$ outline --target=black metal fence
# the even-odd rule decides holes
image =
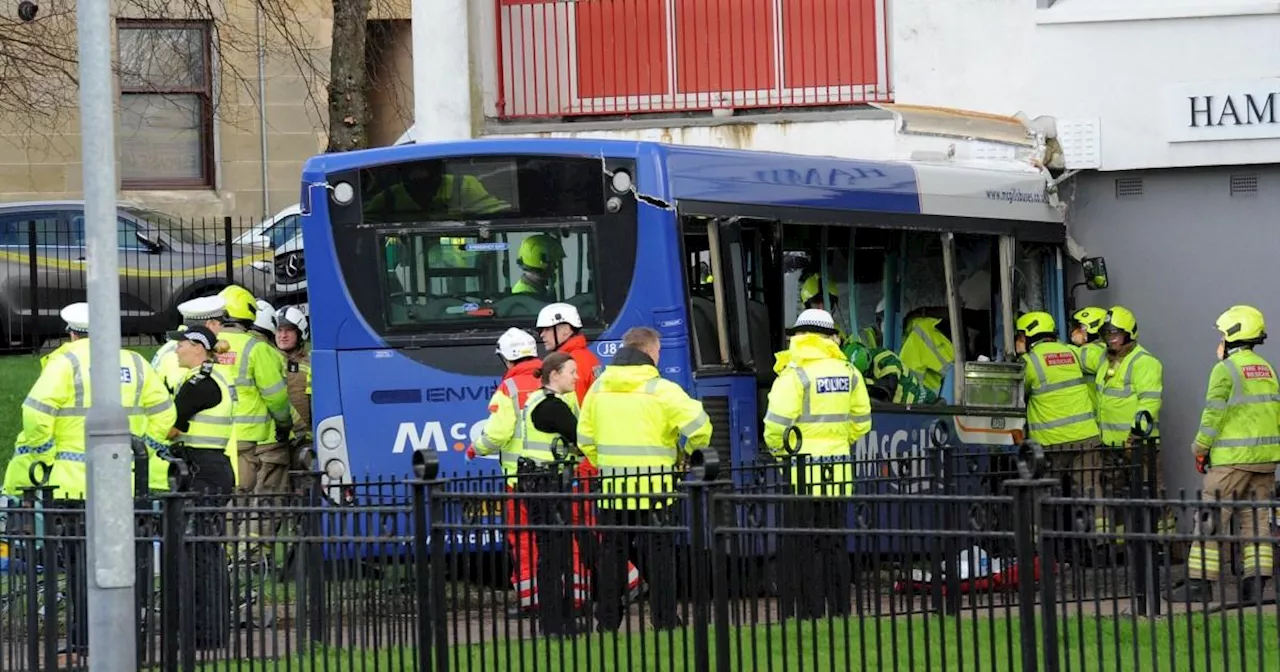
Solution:
[[[181,320],[175,307],[187,299],[214,293],[229,284],[242,284],[256,296],[275,303],[282,300],[297,302],[297,287],[306,281],[299,258],[290,269],[275,259],[275,251],[300,233],[298,216],[278,218],[264,231],[259,232],[261,221],[245,218],[178,219],[153,211],[122,205],[117,216],[122,330],[128,345],[152,344]],[[56,203],[0,214],[0,259],[8,279],[0,296],[0,345],[10,350],[39,348],[44,341],[58,339],[66,328],[59,315],[63,306],[87,299],[87,257],[83,208],[75,204]]]
[[[415,478],[326,488],[318,474],[297,473],[294,491],[247,501],[182,494],[140,497],[137,504],[138,610],[138,633],[139,669],[520,670],[1280,670],[1280,617],[1269,584],[1242,603],[1240,576],[1270,575],[1279,499],[1205,504],[1201,497],[1152,498],[1155,445],[1102,449],[1097,460],[1043,453],[1032,443],[1015,453],[974,454],[943,447],[905,460],[866,461],[794,459],[723,468],[699,455],[681,471],[583,480],[569,465],[523,465],[520,477],[439,477],[429,454],[420,453]],[[0,593],[0,670],[73,669],[85,649],[83,508],[35,489],[6,514],[7,565]],[[1211,597],[1186,595],[1187,568],[1216,540],[1223,560]],[[1248,534],[1205,522],[1234,511]],[[1167,509],[1182,521],[1183,533],[1159,527]]]

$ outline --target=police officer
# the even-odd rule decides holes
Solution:
[[[1072,317],[1073,323],[1070,335],[1071,342],[1076,347],[1077,355],[1082,371],[1088,383],[1090,400],[1096,412],[1097,406],[1096,374],[1106,360],[1107,346],[1101,337],[1101,328],[1107,313],[1105,309],[1094,307],[1086,307],[1075,312]]]
[[[626,496],[605,498],[598,503],[602,526],[627,526],[633,530],[667,523],[675,484],[671,474],[681,458],[678,439],[684,436],[686,455],[708,447],[713,429],[701,403],[689,397],[678,384],[661,378],[657,368],[661,346],[659,333],[650,327],[635,327],[624,333],[622,345],[584,399],[577,427],[579,449],[601,473],[601,493]],[[650,591],[652,626],[661,630],[679,627],[675,594],[674,540],[663,531],[644,534],[612,530],[601,532],[598,574],[596,617],[601,630],[616,631],[623,621],[627,555],[632,543],[638,541]]]
[[[1015,348],[1024,363],[1024,382],[1027,395],[1027,436],[1043,445],[1054,471],[1061,474],[1066,491],[1076,497],[1101,497],[1098,479],[1101,475],[1100,432],[1089,394],[1090,387],[1080,367],[1075,348],[1057,341],[1055,320],[1048,312],[1025,313],[1017,319]],[[1095,507],[1092,516],[1093,529],[1105,529],[1102,507]]]
[[[497,453],[503,471],[507,476],[507,491],[514,491],[518,483],[516,479],[524,442],[520,413],[530,395],[541,387],[540,372],[542,363],[537,356],[537,343],[529,333],[516,328],[510,328],[499,338],[496,352],[502,360],[506,370],[489,404],[489,417],[475,445],[467,450],[468,460]],[[508,545],[514,557],[512,583],[517,592],[518,604],[508,613],[509,617],[517,618],[529,615],[539,605],[536,578],[537,554],[533,534],[513,528],[507,533]],[[529,526],[528,500],[508,498],[505,514],[507,525]]]
[[[177,309],[183,319],[183,324],[177,328],[181,330],[195,326],[206,326],[209,321],[218,319],[225,311],[225,304],[217,297],[198,297],[179,304]],[[151,361],[152,367],[163,377],[166,387],[173,393],[185,380],[190,372],[180,365],[176,353],[178,341],[168,340],[157,350]]]
[[[792,482],[799,495],[841,498],[850,495],[853,478],[850,458],[853,444],[871,429],[871,405],[863,379],[837,346],[838,333],[832,316],[824,310],[810,309],[802,312],[788,333],[791,337],[788,349],[777,357],[784,364],[770,391],[764,422],[765,445],[773,455],[784,456],[784,437],[793,426],[800,431],[799,451],[808,460],[804,470],[792,469]],[[784,614],[792,609],[799,618],[819,618],[828,612],[835,617],[849,613],[850,572],[843,534],[816,535],[814,548],[796,553],[795,559],[803,564],[789,568],[784,578]],[[845,503],[841,500],[817,503],[807,501],[796,504],[796,517],[818,528],[834,530],[846,528]]]
[[[231,347],[205,326],[199,325],[172,332],[168,335],[180,364],[187,376],[174,395],[176,418],[168,435],[174,456],[185,461],[191,468],[190,490],[200,496],[199,507],[215,509],[225,506],[235,487],[235,477],[227,449],[234,430],[236,399],[235,387],[216,369],[216,354],[228,352]],[[191,596],[194,603],[194,646],[199,650],[225,647],[230,632],[230,588],[225,552],[220,543],[198,543],[191,550],[194,576],[198,577]],[[196,535],[219,536],[225,531],[225,514],[199,514],[194,521]]]
[[[309,339],[309,322],[302,310],[295,306],[289,306],[277,311],[275,318],[275,345],[286,357],[286,385],[294,419],[293,432],[294,439],[300,447],[307,448],[312,444],[311,433],[312,427],[310,382],[311,374]],[[296,467],[307,470],[311,465],[304,463],[302,452],[294,451],[298,460]]]
[[[1163,371],[1161,362],[1138,342],[1138,325],[1135,316],[1129,309],[1114,305],[1108,312],[1101,327],[1102,336],[1107,345],[1107,358],[1096,374],[1098,393],[1098,420],[1104,446],[1126,448],[1124,462],[1128,462],[1135,456],[1141,456],[1146,473],[1154,477],[1155,491],[1151,495],[1158,497],[1163,490],[1162,460],[1158,444],[1163,391]],[[1145,456],[1131,451],[1140,442],[1141,432],[1136,419],[1139,411],[1146,411],[1152,418],[1150,439],[1155,443],[1147,449],[1154,453]],[[1174,532],[1176,521],[1171,508],[1162,513],[1158,531],[1167,534]]]
[[[70,342],[49,359],[23,403],[21,444],[15,447],[15,455],[29,455],[50,468],[48,485],[56,487],[53,497],[63,500],[58,507],[77,510],[65,516],[51,515],[48,523],[62,536],[84,536],[84,499],[87,491],[85,450],[87,413],[92,404],[88,303],[77,303],[64,307],[60,314],[66,324]],[[131,434],[147,446],[152,489],[167,489],[167,434],[175,419],[174,405],[159,376],[140,354],[121,349],[118,368],[104,369],[114,375],[118,369],[123,403],[128,414]],[[87,606],[84,602],[86,572],[80,552],[84,544],[63,550],[67,565],[69,606],[66,656],[87,656]]]
[[[1215,328],[1223,335],[1217,350],[1218,360],[1210,373],[1205,405],[1192,449],[1204,479],[1202,497],[1205,502],[1240,500],[1269,501],[1273,495],[1276,467],[1280,460],[1280,388],[1274,368],[1253,349],[1267,339],[1263,314],[1251,305],[1234,305],[1218,317]],[[1213,598],[1212,583],[1221,579],[1221,544],[1216,541],[1194,541],[1188,557],[1188,582],[1173,593],[1173,600],[1209,601]],[[1236,517],[1241,538],[1270,536],[1264,526],[1270,518],[1270,507],[1261,510],[1250,508],[1222,508],[1215,518],[1197,516],[1196,535],[1224,536],[1230,534],[1232,518]],[[1272,543],[1244,543],[1242,555],[1243,577],[1240,584],[1240,603],[1257,604],[1273,570]]]
[[[522,448],[520,488],[535,492],[560,492],[564,490],[563,476],[566,468],[571,468],[561,457],[573,458],[577,451],[577,397],[578,366],[575,359],[565,352],[552,352],[543,360],[540,372],[542,388],[529,395],[521,413],[524,441]],[[551,635],[575,634],[577,630],[570,607],[579,608],[589,596],[589,578],[581,561],[578,541],[568,529],[538,531],[535,535],[538,557],[537,565],[538,609],[544,633]],[[528,503],[530,521],[535,525],[565,526],[571,521],[570,507],[558,500],[536,499]],[[561,456],[553,453],[553,445],[558,439],[564,451]],[[588,531],[583,541],[590,541]]]

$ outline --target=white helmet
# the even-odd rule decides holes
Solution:
[[[272,305],[264,300],[260,299],[256,300],[257,309],[253,325],[254,328],[274,334],[276,329],[275,315],[276,311]]]
[[[508,361],[515,361],[526,358],[537,356],[537,345],[533,336],[522,330],[514,327],[508,329],[498,340],[498,347],[495,352]]]
[[[788,330],[789,334],[804,330],[813,330],[822,333],[837,334],[834,318],[828,311],[820,309],[806,309],[799,314],[793,327]]]
[[[309,340],[309,322],[304,312],[296,306],[288,306],[278,310],[275,315],[276,330],[284,326],[290,326],[297,329],[301,340]]]
[[[885,313],[885,299],[882,297],[878,302],[875,308],[875,312],[877,315]]]
[[[582,329],[582,322],[578,309],[568,303],[553,303],[542,308],[537,318],[536,325],[538,329],[553,327],[564,322],[577,329]]]

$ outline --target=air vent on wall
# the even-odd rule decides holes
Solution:
[[[1143,179],[1139,177],[1115,178],[1115,192],[1117,198],[1134,198],[1143,196]]]
[[[1256,195],[1258,190],[1258,179],[1256,174],[1251,174],[1247,175],[1232,175],[1230,178],[1230,192],[1231,196],[1245,196]]]

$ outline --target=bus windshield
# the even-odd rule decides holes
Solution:
[[[493,318],[532,317],[547,303],[565,301],[577,306],[585,320],[596,316],[592,254],[592,229],[590,225],[562,226],[432,231],[386,234],[381,237],[381,247],[387,252],[383,284],[386,327],[393,329],[455,321],[474,322]]]

